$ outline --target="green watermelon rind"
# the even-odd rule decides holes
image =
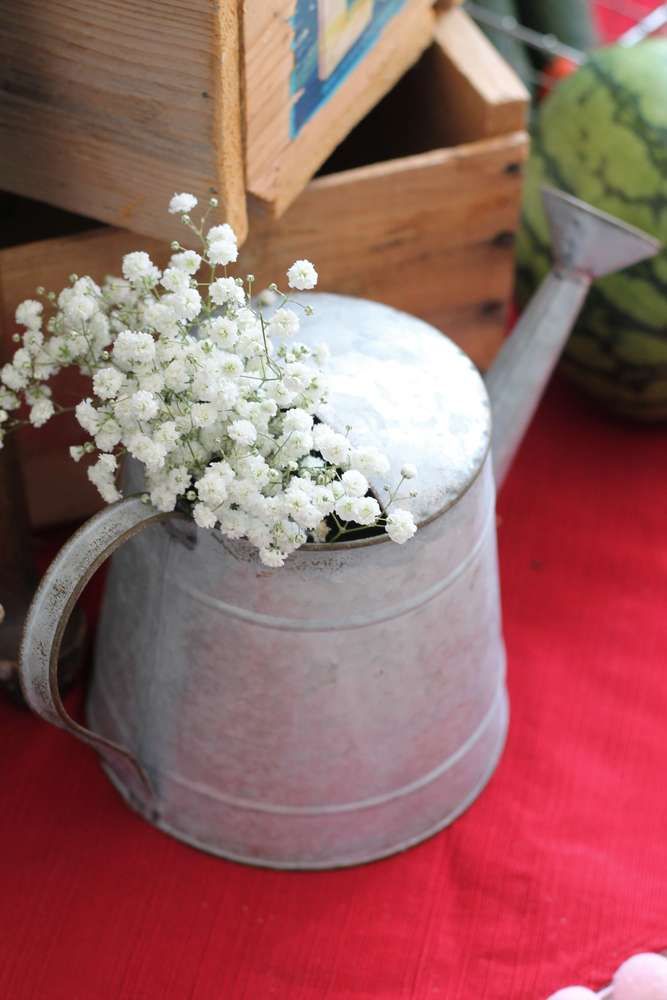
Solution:
[[[517,290],[520,304],[527,299],[551,265],[548,231],[539,189],[544,182],[563,189],[667,241],[667,40],[653,40],[631,50],[615,48],[598,51],[576,74],[561,83],[542,107],[536,126],[531,157],[525,177],[522,223],[517,245]],[[616,411],[642,419],[667,419],[667,249],[655,258],[594,283],[564,354],[562,368],[575,381]],[[632,91],[622,80],[629,76],[627,67],[642,54],[641,76],[655,72],[651,65],[659,60],[658,77],[663,77],[662,104]],[[617,167],[629,160],[633,163],[635,179],[652,180],[652,190],[628,192],[633,186],[629,181],[622,188]],[[603,139],[603,152],[591,152],[586,144],[599,132]],[[567,141],[567,150],[560,156],[557,144]],[[637,139],[637,122],[642,130],[642,142]],[[610,150],[619,154],[610,159]]]

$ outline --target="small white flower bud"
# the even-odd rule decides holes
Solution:
[[[78,279],[78,275],[75,273],[73,273],[69,275],[69,280],[72,284],[76,282]]]
[[[21,342],[21,338],[20,334],[16,333],[15,332],[12,336],[12,341],[15,343],[19,343]]]
[[[213,196],[209,199],[209,205],[213,208],[217,208],[219,204],[219,201],[217,197]]]
[[[180,249],[180,245],[178,241],[175,240],[171,242],[170,247],[172,251],[177,251]]]
[[[88,454],[92,453],[96,450],[92,442],[86,442],[83,446],[84,452]]]
[[[417,471],[416,467],[412,464],[406,464],[401,467],[401,476],[405,479],[413,479],[417,475]]]

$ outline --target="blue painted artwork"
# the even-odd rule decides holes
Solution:
[[[305,124],[336,90],[375,43],[389,20],[404,6],[405,0],[297,0],[293,23],[294,70],[292,74],[291,89],[295,96],[291,118],[291,135],[294,139]]]

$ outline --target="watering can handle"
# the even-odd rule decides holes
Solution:
[[[71,613],[82,591],[94,573],[110,555],[126,541],[151,524],[171,518],[185,516],[174,512],[161,513],[137,496],[131,496],[105,508],[89,520],[70,538],[57,555],[44,576],[34,597],[26,619],[20,659],[19,675],[23,694],[29,706],[45,720],[65,730],[98,751],[104,759],[113,759],[115,768],[131,774],[130,788],[139,780],[150,795],[151,789],[147,774],[130,751],[82,726],[69,716],[61,700],[58,683],[58,664],[61,641]]]

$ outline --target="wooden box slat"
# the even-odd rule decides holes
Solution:
[[[406,0],[385,26],[372,46],[294,137],[291,124],[292,108],[299,95],[292,92],[292,74],[295,60],[293,22],[296,0],[244,0],[245,111],[247,188],[250,193],[262,201],[274,216],[279,216],[303,189],[308,181],[337,145],[416,60],[431,41],[434,28],[433,0]],[[347,0],[332,0],[345,7]]]
[[[240,48],[240,0],[141,0],[25,0],[20,4],[5,4],[0,15],[0,61],[3,67],[0,85],[0,189],[40,199],[82,215],[171,239],[180,229],[178,222],[165,211],[174,191],[218,192],[224,215],[243,239],[246,232],[244,163],[243,159]]]

